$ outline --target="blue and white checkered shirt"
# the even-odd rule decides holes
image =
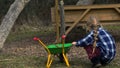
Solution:
[[[102,59],[101,57],[101,59],[105,60],[103,59],[108,59],[106,62],[108,63],[114,58],[116,53],[116,49],[115,42],[112,36],[106,31],[104,29],[100,27],[98,30],[98,38],[96,46],[100,48],[101,54]],[[77,41],[77,45],[75,46],[79,46],[83,47],[88,45],[93,44],[94,39],[93,35],[93,31],[91,31],[90,34],[89,34],[84,38],[80,40]]]

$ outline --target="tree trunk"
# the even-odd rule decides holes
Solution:
[[[75,4],[78,5],[92,5],[94,1],[95,0],[80,0]]]
[[[14,2],[10,7],[7,13],[2,21],[1,25],[0,26],[0,50],[2,48],[6,39],[10,32],[12,27],[13,27],[14,23],[23,9],[25,6],[30,0],[15,0]]]
[[[60,33],[60,38],[64,33],[65,35],[65,28],[64,15],[64,2],[61,0],[60,3],[60,7],[59,5],[60,11],[60,19],[61,23],[60,21],[61,26]]]

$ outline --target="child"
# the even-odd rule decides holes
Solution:
[[[90,33],[84,38],[80,40],[72,42],[72,45],[83,47],[85,48],[83,49],[85,49],[87,53],[89,58],[91,61],[93,65],[92,64],[92,68],[97,68],[101,66],[101,65],[105,65],[109,63],[114,59],[116,52],[115,42],[112,36],[105,30],[101,27],[97,21],[98,20],[94,17],[91,17],[90,21],[91,20],[88,24],[87,24],[89,28]]]

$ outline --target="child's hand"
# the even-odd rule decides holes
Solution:
[[[78,43],[76,42],[72,42],[72,45],[76,45]]]

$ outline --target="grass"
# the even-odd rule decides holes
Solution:
[[[28,56],[30,55],[22,56],[21,54],[21,56],[10,54],[0,54],[0,68],[44,68],[46,67],[46,63],[47,57],[45,57],[39,56],[39,57],[34,55],[32,56]],[[52,33],[53,31],[51,27],[51,29],[47,28],[42,28],[38,31],[33,31],[27,30],[17,33],[10,33],[10,34],[7,39],[7,42],[11,42],[20,41],[20,40],[32,37],[41,35],[46,34]],[[77,58],[75,57],[69,60],[70,64],[70,68],[89,68],[91,67],[91,63],[88,59],[84,58]],[[113,62],[112,62],[108,65],[104,67],[100,67],[103,68],[119,68],[120,66],[120,62],[119,53],[116,53],[118,54],[114,60]],[[59,64],[58,59],[59,58],[55,57],[53,62],[51,66],[51,68],[66,68],[68,67],[64,64],[66,63],[60,63]],[[114,29],[116,30],[120,28],[119,26],[117,27],[112,26],[108,26],[108,27],[105,28],[108,29]],[[119,52],[119,50],[117,51]]]
[[[42,58],[39,58],[34,56],[15,56],[15,55],[2,55],[0,56],[0,68],[37,68],[40,67],[41,64],[44,65],[42,62],[44,62],[45,59],[42,57]],[[43,61],[41,62],[41,61]],[[41,59],[41,60],[40,59]],[[39,61],[40,60],[40,61]]]
[[[17,32],[11,32],[8,36],[6,42],[20,41],[24,39],[31,38],[35,37],[34,36],[47,35],[51,33],[54,33],[55,32],[53,27],[42,27],[38,28],[30,27],[28,28],[26,28],[21,30]]]
[[[7,42],[18,41],[22,40],[23,39],[30,38],[35,36],[46,35],[54,32],[55,34],[55,27],[54,29],[52,25],[52,27],[48,26],[49,27],[45,26],[47,27],[34,28],[36,27],[25,27],[25,29],[21,29],[20,31],[13,33],[15,32],[11,32],[8,37],[7,40]],[[120,30],[120,26],[119,28],[120,25],[111,25],[107,26],[103,26],[104,28],[111,32],[113,32],[116,30]],[[82,29],[83,32],[82,32],[84,35],[84,32]],[[113,31],[111,31],[111,30],[112,30]]]
[[[3,54],[5,55],[0,55],[0,68],[45,68],[47,57],[43,57],[33,56],[19,56],[11,55],[7,55]],[[89,60],[88,59],[80,58],[71,58],[73,59],[69,61],[70,63],[70,68],[90,68],[91,66],[91,64]],[[53,62],[51,66],[51,68],[66,68],[68,67],[64,64],[66,63],[59,63],[57,57],[55,57]],[[116,61],[119,62],[116,60],[115,59],[112,63],[107,66],[103,67],[100,68],[119,68],[120,66],[120,65],[116,64]]]
[[[119,24],[117,25],[110,25],[106,26],[108,25],[104,26],[103,27],[105,28],[109,30],[109,29],[118,30],[120,29],[120,25]]]
[[[36,31],[37,32],[30,31],[28,32],[21,33],[15,34],[10,34],[7,39],[8,42],[17,41],[21,41],[19,40],[25,39],[36,36],[39,36],[41,33],[42,32]],[[42,34],[43,34],[44,33],[42,33]]]

